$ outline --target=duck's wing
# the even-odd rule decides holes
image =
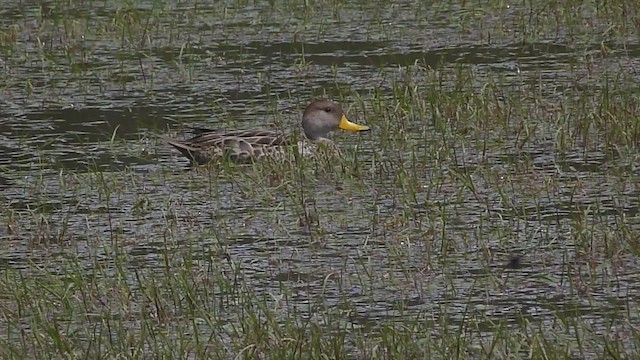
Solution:
[[[229,146],[236,141],[241,141],[250,145],[265,146],[274,146],[289,145],[291,141],[289,135],[282,132],[266,130],[233,130],[231,131],[203,131],[190,139],[183,141],[193,147],[224,147]]]
[[[196,135],[188,140],[177,140],[163,135],[159,136],[176,148],[185,156],[191,160],[199,164],[204,164],[209,162],[216,158],[227,157],[234,161],[244,162],[259,158],[263,156],[273,154],[279,146],[287,146],[294,143],[289,134],[283,132],[264,130],[242,130],[222,131],[200,128],[193,129]]]
[[[270,131],[235,131],[233,132],[226,132],[225,136],[221,137],[216,141],[215,146],[222,150],[223,156],[227,157],[236,162],[247,162],[282,151],[282,147],[293,144],[291,137],[286,133]]]

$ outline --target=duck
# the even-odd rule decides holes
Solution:
[[[339,129],[354,132],[370,131],[368,126],[354,123],[348,120],[341,107],[338,103],[325,99],[315,99],[307,106],[303,114],[301,122],[304,138],[299,141],[293,131],[286,132],[271,130],[218,130],[202,128],[193,128],[194,137],[186,140],[179,140],[163,135],[159,136],[179,151],[195,165],[203,165],[226,158],[238,163],[255,161],[264,157],[277,157],[284,153],[285,147],[297,145],[303,155],[310,155],[310,147],[305,145],[306,141],[315,144],[333,144],[328,135],[332,132]]]

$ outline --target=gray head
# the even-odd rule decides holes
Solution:
[[[351,122],[346,118],[340,105],[325,99],[318,99],[311,102],[305,110],[302,121],[302,125],[306,138],[310,140],[319,140],[326,137],[328,133],[339,128],[351,131],[362,131],[369,130],[369,126],[359,125]]]

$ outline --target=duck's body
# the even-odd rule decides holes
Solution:
[[[315,100],[307,106],[303,116],[302,123],[304,134],[304,140],[298,141],[293,133],[264,130],[244,130],[222,131],[198,128],[193,130],[196,135],[190,139],[182,141],[163,136],[165,140],[193,162],[199,164],[205,164],[217,159],[226,158],[238,162],[243,162],[256,160],[266,156],[275,156],[283,153],[286,146],[298,145],[300,149],[304,149],[305,140],[311,142],[324,142],[331,141],[326,138],[328,133],[339,128],[352,131],[360,131],[369,130],[367,126],[359,125],[349,122],[343,112],[340,106],[328,100]]]
[[[281,151],[283,146],[289,146],[295,143],[291,138],[290,134],[280,132],[264,130],[244,130],[222,131],[199,128],[193,130],[196,134],[192,139],[182,141],[163,136],[161,137],[177,149],[185,156],[197,164],[205,164],[217,159],[227,158],[235,162],[244,162],[249,161],[274,154]]]

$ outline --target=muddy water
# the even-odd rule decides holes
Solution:
[[[1,233],[3,266],[21,268],[72,251],[88,264],[117,233],[143,271],[163,266],[160,251],[167,226],[178,234],[177,245],[220,246],[242,266],[246,281],[257,289],[276,293],[284,283],[302,304],[321,297],[326,305],[338,304],[347,293],[357,315],[350,320],[371,329],[385,319],[422,313],[441,314],[445,308],[449,322],[434,317],[434,324],[457,326],[465,313],[477,316],[480,332],[490,334],[496,321],[515,326],[524,320],[550,327],[560,311],[588,321],[594,332],[609,331],[614,313],[637,314],[635,300],[621,300],[638,293],[638,260],[624,248],[610,249],[607,244],[638,233],[637,173],[629,157],[613,156],[595,142],[577,141],[559,149],[553,111],[583,95],[598,98],[608,76],[634,83],[640,47],[621,32],[605,39],[600,35],[609,25],[596,14],[585,14],[589,27],[561,28],[531,9],[476,7],[472,4],[435,7],[400,1],[382,7],[367,3],[330,8],[272,7],[266,3],[247,6],[142,3],[129,9],[110,1],[80,4],[72,9],[62,2],[8,2],[0,9],[0,23],[7,31],[2,48],[3,85],[0,94],[0,198],[5,219],[19,219]],[[356,146],[365,180],[336,186],[335,179],[320,179],[309,193],[322,237],[300,225],[299,199],[282,192],[250,190],[253,181],[184,170],[185,161],[154,135],[191,126],[250,128],[297,124],[297,112],[314,95],[340,99],[353,119],[375,127],[368,135],[337,135],[338,142],[349,150]],[[456,79],[466,76],[470,92],[481,93],[489,82],[497,83],[501,99],[490,99],[492,106],[511,101],[533,111],[514,111],[505,127],[537,126],[534,139],[520,146],[520,137],[491,125],[482,138],[465,137],[464,129],[451,126],[448,140],[434,123],[433,114],[403,116],[393,112],[398,86],[415,86],[426,95],[436,82],[447,102],[455,101]],[[380,130],[402,119],[409,122],[401,146]],[[373,109],[379,100],[389,106],[387,120]],[[515,269],[504,269],[513,255],[525,255]],[[339,281],[325,283],[328,274],[340,274]],[[168,211],[179,220],[167,225]],[[371,278],[361,282],[364,268]],[[102,180],[112,191],[100,190]]]

